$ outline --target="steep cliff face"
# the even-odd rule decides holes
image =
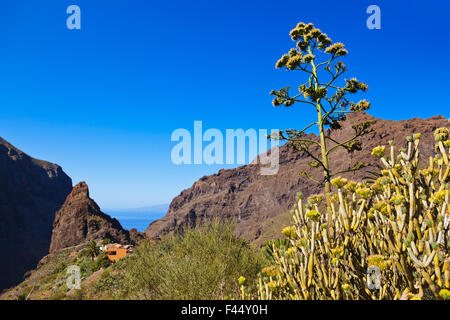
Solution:
[[[53,229],[50,247],[50,253],[56,252],[64,248],[75,246],[90,240],[102,240],[107,238],[114,242],[125,244],[130,244],[130,235],[128,231],[123,229],[117,220],[102,212],[97,204],[89,196],[89,190],[86,182],[81,182],[75,186],[67,198],[60,210],[57,211],[53,225]]]
[[[48,253],[52,230],[52,225],[56,212],[61,206],[72,187],[72,181],[58,165],[32,158],[13,146],[5,140],[0,137],[0,290],[21,282],[25,272],[36,267],[39,260]]]
[[[236,224],[236,234],[251,240],[259,239],[263,230],[263,225],[269,220],[273,220],[290,209],[294,203],[296,193],[300,191],[306,196],[315,193],[321,192],[322,188],[304,177],[297,174],[303,170],[311,170],[308,164],[311,160],[305,153],[296,151],[291,147],[285,145],[280,148],[280,165],[278,174],[271,176],[264,176],[260,174],[260,164],[253,164],[227,170],[220,170],[217,174],[203,177],[199,180],[189,189],[182,191],[180,195],[173,199],[166,216],[151,223],[145,232],[148,238],[156,238],[163,234],[177,230],[186,225],[195,225],[203,220],[218,217],[235,220]],[[406,146],[405,137],[417,132],[422,133],[421,146],[421,157],[426,158],[434,154],[434,144],[433,131],[439,127],[448,126],[448,120],[441,116],[437,116],[427,119],[414,118],[409,120],[395,121],[378,119],[365,113],[359,113],[351,116],[344,122],[341,130],[332,132],[330,136],[341,141],[352,136],[353,131],[352,125],[364,121],[370,120],[375,131],[360,139],[363,144],[363,150],[349,155],[344,149],[338,149],[330,155],[330,165],[334,172],[349,169],[355,161],[372,162],[372,166],[360,171],[342,175],[352,179],[359,180],[366,176],[368,171],[374,170],[378,160],[370,155],[373,147],[380,145],[388,145],[388,140],[393,140],[398,148]],[[321,178],[321,171],[312,168],[312,177],[317,179]],[[317,139],[316,135],[312,134],[308,138]],[[318,155],[320,150],[316,148],[314,152]]]

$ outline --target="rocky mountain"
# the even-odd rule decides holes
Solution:
[[[25,272],[36,267],[39,260],[48,253],[52,231],[52,225],[56,212],[61,206],[72,187],[72,181],[63,171],[61,167],[55,164],[33,158],[13,146],[5,140],[0,137],[0,282],[0,291],[5,288],[21,282]]]
[[[320,192],[323,188],[297,173],[303,170],[311,170],[308,164],[311,160],[305,153],[297,151],[285,143],[280,149],[279,170],[276,175],[269,176],[260,174],[260,164],[254,162],[250,164],[233,169],[221,170],[216,174],[203,177],[193,184],[191,188],[182,191],[171,203],[166,216],[151,223],[145,232],[148,238],[156,238],[163,234],[171,232],[188,225],[195,225],[203,220],[217,217],[235,220],[237,236],[256,241],[266,232],[268,222],[278,225],[276,220],[286,219],[286,212],[295,204],[295,194],[300,191],[306,196]],[[346,150],[336,149],[330,156],[330,165],[332,170],[336,172],[350,168],[355,161],[370,162],[371,166],[354,173],[343,174],[343,176],[353,179],[358,180],[366,176],[368,171],[374,170],[378,160],[370,155],[373,147],[380,145],[388,145],[388,140],[393,140],[398,148],[406,146],[405,137],[414,133],[422,132],[421,147],[421,153],[422,159],[434,154],[434,142],[433,131],[439,127],[448,126],[448,120],[441,116],[437,116],[427,119],[414,118],[409,120],[395,121],[379,119],[362,112],[350,116],[342,123],[344,128],[330,133],[332,138],[342,141],[350,137],[353,133],[352,125],[364,121],[372,121],[372,127],[375,131],[359,139],[363,144],[363,150],[349,154]],[[322,176],[319,169],[313,170],[312,177],[318,179]],[[314,134],[310,134],[308,138],[317,139]],[[274,238],[280,236],[277,228]],[[315,148],[314,153],[319,155],[319,149]]]
[[[114,242],[125,244],[131,243],[130,236],[130,232],[123,229],[117,220],[102,212],[96,202],[90,198],[88,186],[84,181],[76,185],[68,196],[60,210],[56,212],[51,239],[50,249],[50,253],[55,253],[65,248],[75,246],[91,240],[101,240],[107,238]],[[133,236],[136,237],[135,233],[133,229]]]

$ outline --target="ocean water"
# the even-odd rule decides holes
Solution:
[[[115,218],[119,221],[123,228],[129,230],[135,227],[138,231],[143,232],[148,227],[151,222],[158,219],[163,217],[166,213],[166,211],[139,212],[131,211],[110,211],[112,210],[104,212]]]

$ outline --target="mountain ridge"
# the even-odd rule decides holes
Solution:
[[[130,236],[130,232],[122,227],[118,220],[102,212],[96,202],[90,198],[88,185],[84,182],[80,182],[74,187],[62,206],[56,213],[53,225],[50,249],[50,253],[55,253],[65,248],[75,246],[91,240],[102,240],[107,238],[111,241],[123,244],[127,244],[131,243]]]
[[[0,137],[0,269],[0,290],[20,282],[26,272],[34,268],[42,257],[48,253],[52,229],[52,223],[56,212],[62,204],[72,188],[72,179],[66,175],[61,167],[53,163],[33,158],[4,139]]]
[[[184,190],[176,197],[172,201],[166,216],[151,223],[145,231],[147,238],[158,238],[165,234],[179,230],[187,226],[194,226],[205,220],[216,218],[232,219],[236,225],[236,235],[254,241],[259,239],[263,231],[263,226],[266,221],[276,218],[289,210],[295,202],[295,196],[300,190],[306,197],[312,194],[321,192],[322,188],[306,178],[297,174],[301,171],[310,169],[307,163],[312,160],[303,152],[296,151],[288,143],[280,147],[279,171],[277,175],[271,176],[263,176],[258,173],[261,166],[254,161],[247,165],[232,169],[222,169],[218,173],[200,178],[189,188]],[[330,155],[330,166],[335,172],[351,168],[352,164],[356,161],[371,162],[370,166],[354,173],[341,174],[350,179],[359,180],[375,168],[378,163],[376,158],[370,155],[373,147],[380,145],[387,145],[389,140],[393,140],[399,148],[406,145],[405,137],[418,132],[422,133],[421,146],[422,158],[434,154],[434,140],[433,133],[436,128],[448,125],[448,120],[440,115],[431,117],[426,119],[416,118],[405,120],[385,120],[374,117],[364,112],[360,112],[348,116],[346,120],[342,122],[342,129],[334,131],[326,130],[336,140],[342,141],[349,138],[353,132],[352,126],[360,122],[371,121],[375,131],[361,137],[363,150],[348,154],[346,150],[338,149]],[[320,170],[313,170],[312,177],[316,179],[322,178]],[[315,155],[319,155],[319,150],[316,146],[311,149]],[[308,138],[317,140],[316,134],[309,134]]]

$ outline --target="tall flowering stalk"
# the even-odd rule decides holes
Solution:
[[[329,156],[332,151],[338,148],[344,148],[349,152],[361,149],[361,143],[357,138],[370,132],[370,122],[364,122],[353,126],[354,136],[344,141],[337,141],[327,133],[326,129],[336,130],[341,128],[340,121],[344,120],[348,114],[366,110],[370,108],[370,103],[363,99],[356,104],[348,99],[346,95],[368,90],[368,86],[355,78],[345,81],[339,85],[340,78],[348,70],[343,62],[339,60],[348,54],[342,43],[335,43],[324,33],[312,24],[299,23],[290,33],[292,40],[296,42],[296,48],[293,48],[276,63],[276,68],[284,68],[289,71],[300,71],[306,74],[306,81],[298,87],[298,92],[292,95],[289,86],[278,90],[271,90],[274,97],[272,105],[290,107],[296,103],[311,105],[317,113],[317,121],[310,124],[301,130],[291,129],[280,131],[276,138],[289,141],[296,149],[307,153],[314,160],[310,163],[310,167],[320,167],[323,171],[323,180],[314,180],[308,172],[300,172],[311,180],[325,184],[325,194],[331,193],[331,180],[334,176],[347,172],[356,171],[368,165],[362,162],[357,162],[351,165],[351,168],[340,172],[330,172]],[[319,141],[306,138],[306,131],[316,125],[319,130]],[[316,145],[320,148],[321,156],[314,155],[310,147]]]

